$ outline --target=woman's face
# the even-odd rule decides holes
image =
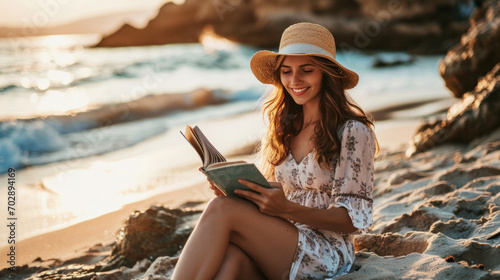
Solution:
[[[286,56],[280,68],[280,74],[281,82],[287,91],[298,105],[313,104],[318,103],[319,105],[322,77],[323,75],[319,68],[315,65],[309,57],[305,56]]]

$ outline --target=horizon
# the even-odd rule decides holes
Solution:
[[[5,29],[20,30],[22,34],[14,34],[24,36],[38,35],[37,31],[49,29],[54,31],[57,35],[57,28],[77,23],[84,26],[75,26],[77,33],[83,33],[78,31],[78,27],[85,29],[90,29],[84,25],[79,23],[95,18],[103,18],[102,27],[96,27],[95,33],[103,33],[107,32],[111,25],[115,26],[119,24],[122,25],[126,23],[138,28],[143,28],[156,14],[160,7],[169,2],[178,4],[182,4],[185,0],[145,0],[138,2],[134,0],[110,1],[89,0],[85,1],[68,3],[68,0],[17,0],[16,2],[5,0],[0,0],[0,29]],[[111,17],[108,22],[103,21],[107,16]]]

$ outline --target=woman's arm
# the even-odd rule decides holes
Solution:
[[[270,182],[274,189],[265,188],[253,183],[241,179],[240,182],[258,193],[236,189],[235,193],[254,202],[259,208],[261,212],[271,216],[275,216],[305,224],[316,228],[331,231],[351,233],[357,231],[357,228],[353,226],[351,219],[344,207],[331,207],[327,209],[319,209],[300,205],[286,199],[280,184],[276,182]]]
[[[288,209],[286,209],[282,216],[283,218],[295,221],[300,223],[309,225],[316,228],[331,231],[350,233],[359,230],[353,226],[351,219],[346,209],[342,207],[331,207],[327,209],[320,209],[304,206],[290,201],[291,205]]]

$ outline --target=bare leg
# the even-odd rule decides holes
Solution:
[[[256,280],[260,279],[264,280],[266,279],[259,269],[251,259],[239,248],[233,244],[229,244],[225,256],[223,263],[214,279],[219,280],[232,280],[236,279],[241,280]]]
[[[176,280],[193,279],[213,279],[221,267],[230,243],[236,246],[249,256],[266,277],[270,279],[281,279],[288,274],[297,245],[298,233],[296,227],[286,220],[262,214],[254,204],[236,198],[218,197],[211,201],[205,210],[193,232],[187,242],[181,254],[172,278]]]

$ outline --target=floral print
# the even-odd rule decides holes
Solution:
[[[320,167],[313,157],[315,150],[312,151],[298,164],[290,153],[285,161],[275,169],[275,178],[282,184],[286,197],[290,200],[301,205],[323,209],[331,207],[342,207],[346,208],[353,224],[358,230],[355,234],[366,232],[372,221],[372,214],[373,202],[372,198],[373,182],[373,159],[376,148],[375,139],[372,130],[361,122],[350,120],[345,123],[339,131],[339,136],[342,140],[340,156],[332,159],[333,170]],[[291,221],[298,228],[299,234],[298,244],[290,271],[289,279],[322,279],[348,273],[354,261],[354,253],[353,234],[340,233],[317,229],[306,225]]]

